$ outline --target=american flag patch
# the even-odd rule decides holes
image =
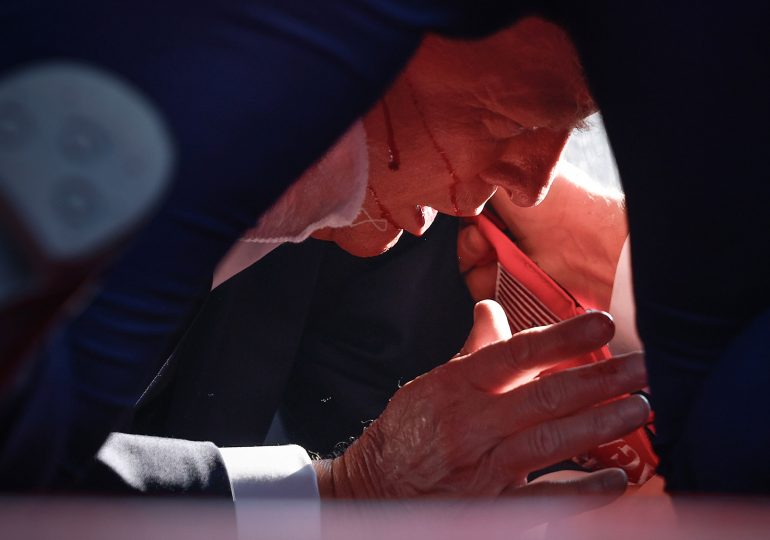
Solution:
[[[561,320],[541,301],[528,289],[499,263],[496,283],[495,300],[500,304],[507,316],[512,334],[534,327],[552,324]]]

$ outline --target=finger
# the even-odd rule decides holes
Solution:
[[[511,436],[502,441],[491,453],[489,462],[492,467],[501,474],[514,477],[523,471],[530,472],[586,452],[600,445],[621,437],[646,423],[650,412],[649,404],[646,399],[638,395],[633,395],[625,398],[585,410],[575,415],[542,423]]]
[[[619,468],[611,468],[589,473],[576,473],[577,476],[567,480],[549,480],[545,479],[536,481],[521,487],[510,487],[505,489],[501,495],[532,497],[579,497],[592,496],[591,507],[600,506],[614,500],[625,492],[628,484],[628,478],[625,472]]]
[[[457,369],[461,370],[461,376],[478,388],[491,392],[502,392],[528,381],[544,369],[555,365],[562,361],[582,355],[597,349],[607,343],[614,333],[614,326],[610,316],[602,312],[592,312],[552,325],[535,328],[518,333],[508,340],[492,344],[458,360]]]
[[[536,425],[546,421],[571,415],[576,412],[628,393],[638,391],[647,384],[644,356],[637,352],[612,359],[559,372],[533,381],[514,390],[495,397],[488,412],[489,418],[511,418],[509,422],[484,423],[493,432],[487,435],[498,437]],[[507,434],[501,431],[508,429]]]
[[[537,514],[538,506],[537,502],[541,501],[549,506],[550,511],[543,521],[551,521],[597,509],[611,503],[624,494],[627,488],[627,477],[623,469],[608,469],[591,473],[579,473],[575,471],[569,471],[580,476],[565,480],[536,481],[525,486],[504,491],[501,496],[526,497],[533,512],[527,512],[532,517]],[[563,498],[568,499],[562,504],[558,504],[557,498]],[[551,474],[545,476],[552,477],[558,474]],[[554,511],[559,513],[554,516]]]
[[[486,299],[491,299],[495,297],[498,269],[496,262],[488,264],[474,267],[463,275],[469,292],[474,301],[480,301]]]
[[[526,511],[515,521],[522,531],[542,523],[552,523],[611,503],[624,493],[627,485],[627,475],[620,469],[607,469],[593,473],[570,471],[560,471],[549,474],[533,483],[521,487],[511,486],[503,490],[500,497],[515,497],[519,499],[526,498],[518,504],[526,504]],[[554,480],[554,478],[563,477],[566,472],[573,473],[568,480]],[[561,496],[566,498],[562,501],[556,499]]]
[[[476,304],[474,308],[474,323],[470,333],[460,353],[462,355],[474,352],[484,347],[511,337],[511,333],[506,316],[502,308],[497,302],[490,300],[486,300]]]
[[[475,224],[470,224],[459,231],[458,236],[457,251],[459,268],[461,273],[465,273],[475,266],[488,263],[495,258],[493,247],[480,231]]]

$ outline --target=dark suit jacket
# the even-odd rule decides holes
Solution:
[[[450,359],[461,348],[472,323],[472,302],[457,268],[456,251],[457,219],[441,215],[422,239],[405,235],[391,252],[366,260],[350,256],[332,244],[313,240],[297,245],[284,245],[255,265],[213,291],[178,348],[145,395],[136,414],[133,430],[139,433],[212,441],[223,446],[262,444],[275,412],[280,410],[290,440],[322,455],[331,452],[337,443],[359,435],[365,422],[379,415],[398,386]]]
[[[75,485],[88,491],[92,487],[102,493],[106,492],[121,495],[137,493],[157,495],[170,495],[176,493],[195,494],[210,497],[218,496],[231,497],[230,484],[219,450],[212,443],[117,433],[113,433],[102,448],[88,474]]]

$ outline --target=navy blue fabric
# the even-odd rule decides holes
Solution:
[[[161,0],[60,2],[34,0],[2,3],[0,10],[0,74],[47,60],[79,61],[125,79],[153,102],[162,113],[173,136],[178,156],[173,189],[155,218],[146,226],[104,277],[103,286],[90,305],[41,357],[37,382],[4,420],[3,438],[14,443],[3,446],[0,462],[0,484],[11,487],[50,485],[59,471],[77,472],[135,402],[209,284],[212,269],[236,237],[356,118],[364,113],[413,52],[426,29],[476,33],[506,22],[487,15],[500,11],[498,4],[485,14],[466,1],[401,2],[334,0],[321,2]],[[42,463],[54,463],[53,469],[19,467],[32,459],[31,448]],[[54,394],[43,381],[54,381],[61,386]]]
[[[768,62],[770,5],[746,1],[693,6],[684,2],[607,3],[597,2],[587,18],[577,12],[568,17],[594,94],[599,102],[627,196],[638,327],[645,346],[657,431],[655,446],[661,458],[660,470],[672,491],[720,491],[722,484],[712,482],[715,472],[697,454],[711,455],[707,446],[692,443],[721,437],[719,423],[709,424],[710,409],[691,410],[704,397],[705,387],[720,388],[720,367],[729,362],[727,350],[747,326],[770,306],[770,251],[766,234],[770,229],[770,185],[767,162],[770,119],[770,66]],[[745,410],[739,385],[724,387],[722,415],[767,432],[770,403]],[[724,459],[740,461],[760,450],[770,451],[765,441],[755,438],[751,449],[733,446]],[[755,485],[747,468],[737,484]],[[759,357],[744,367],[763,373]],[[770,493],[770,484],[765,477],[763,490]],[[699,432],[685,431],[697,423]]]
[[[0,484],[6,486],[48,485],[61,470],[77,470],[132,405],[208,285],[211,269],[237,235],[380,94],[429,29],[476,35],[510,20],[498,1],[488,12],[478,2],[443,1],[192,1],[164,0],[51,2],[15,0],[0,5],[0,74],[48,58],[76,59],[125,77],[159,107],[174,136],[179,157],[174,188],[155,219],[146,227],[104,279],[104,286],[86,312],[67,328],[43,357],[34,386],[3,420],[3,446],[0,458]],[[682,437],[693,407],[734,339],[770,305],[770,255],[765,238],[770,226],[770,188],[766,162],[769,82],[768,5],[751,1],[701,7],[661,1],[629,4],[606,1],[553,15],[570,27],[581,52],[590,84],[601,105],[628,197],[639,330],[647,348],[663,473],[671,480],[691,459]],[[24,452],[47,440],[37,456],[56,466],[21,469]],[[709,489],[709,483],[672,480],[673,489]],[[746,415],[739,402],[726,401],[728,417]],[[766,416],[753,412],[753,420],[764,427]]]
[[[671,457],[676,466],[671,468],[667,478],[668,483],[680,490],[695,491],[716,491],[724,493],[744,493],[767,494],[770,486],[770,463],[767,452],[770,448],[769,409],[767,402],[767,392],[770,387],[770,309],[753,321],[732,343],[714,366],[710,375],[695,399],[680,443]],[[670,364],[678,365],[675,358]]]
[[[192,325],[140,404],[131,428],[136,433],[210,441],[223,446],[261,445],[275,413],[280,407],[289,441],[323,455],[331,453],[337,443],[359,435],[367,421],[379,416],[397,387],[445,362],[458,352],[471,328],[473,303],[458,270],[456,257],[457,219],[440,215],[422,238],[406,235],[385,255],[368,259],[356,258],[330,243],[311,239],[301,244],[284,245],[212,292]]]
[[[456,254],[457,220],[440,215],[422,238],[407,236],[386,254],[373,259],[358,259],[333,246],[328,247],[319,270],[315,291],[307,316],[291,374],[283,393],[280,411],[289,440],[323,455],[331,454],[337,444],[359,436],[365,424],[379,416],[399,386],[446,362],[460,350],[471,328],[473,302],[459,273]]]
[[[133,418],[131,430],[136,433],[196,440],[207,440],[223,446],[254,446],[263,442],[292,370],[303,335],[308,310],[314,295],[319,268],[326,252],[337,247],[329,242],[309,240],[300,244],[285,244],[276,249],[259,262],[222,284],[212,291],[172,355],[142,397]]]

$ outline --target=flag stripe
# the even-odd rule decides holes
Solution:
[[[511,331],[515,333],[532,327],[555,323],[561,320],[547,307],[502,266],[498,263],[498,271],[496,293],[496,299],[504,309],[511,325]]]

